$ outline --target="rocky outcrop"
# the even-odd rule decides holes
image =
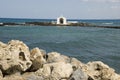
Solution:
[[[46,64],[46,59],[45,58],[46,52],[44,50],[37,48],[35,48],[31,50],[30,57],[31,62],[32,60],[32,65],[29,70],[30,71],[35,71],[42,67],[45,62]]]
[[[83,71],[88,74],[92,79],[93,77],[93,80],[120,80],[120,75],[116,74],[114,69],[110,68],[109,66],[105,64],[100,61],[96,61],[94,62],[88,62],[86,66],[87,66],[86,70],[84,69]]]
[[[76,69],[78,70],[75,70],[69,80],[88,80],[88,75],[84,73],[81,69]]]
[[[38,75],[43,76],[49,78],[51,80],[58,80],[65,79],[69,79],[69,78],[73,71],[72,66],[70,63],[60,62],[57,62],[53,63],[45,64],[42,69],[39,70],[35,72],[37,76]]]
[[[0,45],[0,68],[4,74],[10,74],[16,72],[21,72],[27,70],[32,64],[32,62],[30,60],[30,55],[29,48],[22,42],[17,40],[13,40],[9,42],[7,43],[9,44],[5,44],[1,42]]]
[[[69,62],[68,63],[70,62],[70,58],[64,55],[59,54],[61,53],[54,52],[50,52],[52,53],[48,53],[47,57],[48,55],[47,62],[48,63],[49,63],[53,62],[51,63],[56,62],[67,62],[65,63]]]
[[[115,74],[115,70],[111,68],[107,65],[100,61],[97,61],[89,62],[86,64],[83,63],[75,58],[69,57],[56,52],[53,52],[47,53],[43,50],[38,48],[33,48],[35,49],[29,50],[29,49],[26,44],[25,45],[22,41],[16,40],[12,40],[6,44],[2,42],[0,42],[0,80],[120,80],[120,75],[116,73]]]

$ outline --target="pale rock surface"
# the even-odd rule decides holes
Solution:
[[[2,80],[25,80],[19,73],[15,73],[15,74],[5,76]]]
[[[70,58],[64,55],[59,54],[61,53],[55,52],[50,52],[52,53],[48,53],[47,63],[48,61],[48,63],[55,62],[70,62]]]
[[[51,72],[51,65],[49,64],[45,64],[44,63],[43,68],[41,68],[35,72],[36,75],[41,76],[47,77],[50,76]]]
[[[73,71],[72,66],[71,64],[63,62],[59,62],[57,63],[53,63],[53,65],[51,66],[53,69],[51,75],[53,77],[62,79],[63,78],[69,78]]]
[[[47,77],[51,78],[49,79],[52,80],[57,80],[62,79],[66,78],[64,79],[69,78],[73,71],[72,66],[71,64],[63,62],[56,62],[58,63],[54,63],[44,64],[44,65],[42,70],[38,70],[36,73],[37,75],[41,75]]]
[[[84,64],[75,58],[71,58],[71,62],[70,62],[72,65],[74,70],[75,70],[79,68],[81,69],[84,68],[85,64]]]
[[[84,69],[82,70],[92,78],[95,80],[120,80],[120,75],[116,74],[114,70],[115,69],[110,68],[109,66],[105,64],[100,61],[96,61],[92,62],[88,62],[86,66],[87,66],[86,70]]]
[[[22,76],[24,80],[45,80],[42,76],[38,76],[33,73],[34,72],[28,72],[30,73],[27,72],[22,75]]]
[[[0,76],[0,80],[4,79],[2,78],[4,77]]]
[[[25,71],[26,70],[31,66],[32,62],[30,60],[30,54],[29,49],[26,45],[26,43],[25,45],[22,41],[16,40],[11,40],[11,41],[7,43],[9,44],[5,44],[5,46],[0,47],[0,69],[6,73],[8,74],[12,73],[13,70],[15,73],[15,69],[17,72],[17,70],[21,71]]]
[[[0,72],[0,80],[2,80],[3,76],[1,69]]]
[[[7,46],[8,45],[2,42],[0,42],[0,49],[2,47],[3,48]]]
[[[88,80],[88,75],[84,73],[81,69],[77,69],[76,72],[75,70],[69,80]]]
[[[37,48],[35,48],[30,51],[26,44],[25,45],[22,41],[16,40],[12,40],[7,44],[0,42],[0,80],[120,80],[120,75],[116,73],[115,74],[115,70],[111,68],[107,65],[100,61],[97,61],[89,62],[86,64],[85,64],[74,58],[71,58],[69,57],[56,52],[52,52],[47,54],[46,53],[44,50]]]
[[[46,54],[47,53],[43,50],[38,48],[34,48],[33,50],[32,48],[30,55],[32,56],[30,58],[32,62],[32,67],[31,65],[30,71],[35,71],[42,67],[44,63],[45,64],[46,63],[46,59],[44,57]]]

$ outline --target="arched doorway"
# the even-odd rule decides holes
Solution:
[[[60,24],[63,24],[64,23],[64,19],[62,18],[60,18]]]
[[[64,25],[68,24],[67,23],[67,21],[65,17],[61,16],[62,17],[58,17],[57,20],[57,24]]]

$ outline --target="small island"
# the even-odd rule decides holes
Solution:
[[[12,22],[6,22],[0,23],[0,26],[15,26],[19,25],[24,26],[66,26],[79,27],[92,27],[105,28],[111,28],[120,29],[120,26],[105,26],[97,25],[90,23],[85,22],[71,21],[67,20],[65,17],[61,16],[57,18],[56,21],[43,21],[37,22],[39,21],[35,22],[26,22],[22,23]]]

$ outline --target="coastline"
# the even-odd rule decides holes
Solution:
[[[7,26],[67,26],[80,27],[91,27],[104,28],[109,28],[120,29],[120,26],[107,26],[95,25],[90,23],[82,22],[75,23],[63,24],[57,24],[54,22],[28,22],[22,23],[8,22],[2,22],[4,23],[0,23],[0,26],[4,26],[2,27]]]
[[[0,42],[0,80],[30,80],[28,79],[37,80],[120,80],[120,75],[116,73],[115,74],[115,70],[111,68],[107,65],[100,61],[95,61],[91,62],[91,61],[87,63],[88,64],[83,63],[75,58],[63,55],[60,53],[56,52],[52,52],[46,53],[46,51],[38,48],[37,47],[30,50],[29,51],[29,47],[26,44],[21,41],[17,40],[12,40],[7,43]]]

